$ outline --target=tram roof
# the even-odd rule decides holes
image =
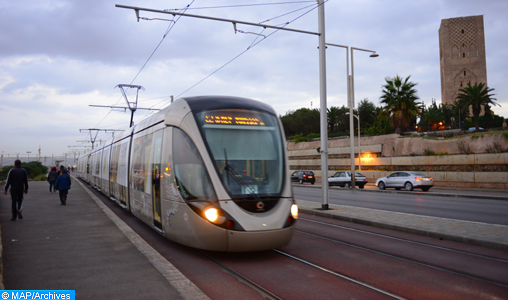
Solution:
[[[259,101],[246,98],[230,96],[197,96],[195,97],[184,97],[181,99],[186,100],[189,105],[191,110],[195,113],[201,111],[222,109],[226,107],[229,109],[253,109],[266,112],[272,114],[276,115],[276,113],[271,106],[268,105]]]

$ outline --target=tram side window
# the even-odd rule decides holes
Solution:
[[[148,192],[148,188],[150,187],[151,174],[148,173],[152,142],[153,133],[147,135],[135,138],[133,149],[132,168],[132,173],[131,178],[133,187],[138,190],[142,192]]]
[[[175,128],[173,138],[173,157],[175,174],[175,178],[182,197],[188,201],[199,201],[216,202],[216,197],[208,173],[200,155],[195,145],[187,134],[182,131],[182,130]]]

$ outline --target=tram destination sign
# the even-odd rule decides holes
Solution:
[[[227,112],[221,113],[223,112],[213,112],[204,114],[204,123],[207,124],[235,125],[252,126],[265,126],[265,123],[256,116],[253,116],[249,114],[233,113]]]

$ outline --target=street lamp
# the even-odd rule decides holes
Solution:
[[[375,51],[341,45],[326,43],[326,45],[339,47],[346,48],[347,76],[347,92],[350,120],[350,143],[351,165],[351,188],[355,188],[355,168],[354,145],[354,123],[353,119],[354,97],[354,73],[353,54],[353,50],[363,51],[372,53],[369,57],[376,57],[380,56]],[[351,53],[351,76],[349,73],[349,48]]]
[[[358,145],[359,161],[359,171],[361,171],[361,155],[360,138],[360,121],[359,116],[353,114],[353,115],[358,121]],[[351,113],[347,112],[346,115],[348,115]]]
[[[32,151],[27,151],[28,157],[28,163],[29,161],[29,155],[31,152]]]

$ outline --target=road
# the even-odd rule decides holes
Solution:
[[[508,225],[508,201],[474,198],[469,198],[466,192],[462,191],[465,196],[460,196],[458,191],[448,190],[454,197],[439,194],[443,190],[432,192],[410,193],[403,191],[391,192],[381,191],[377,192],[370,188],[370,190],[348,189],[334,187],[329,189],[329,203],[334,204],[389,211],[444,218],[487,223],[492,224]],[[322,203],[321,196],[321,188],[317,186],[307,186],[301,187],[293,184],[294,199],[297,199]]]

